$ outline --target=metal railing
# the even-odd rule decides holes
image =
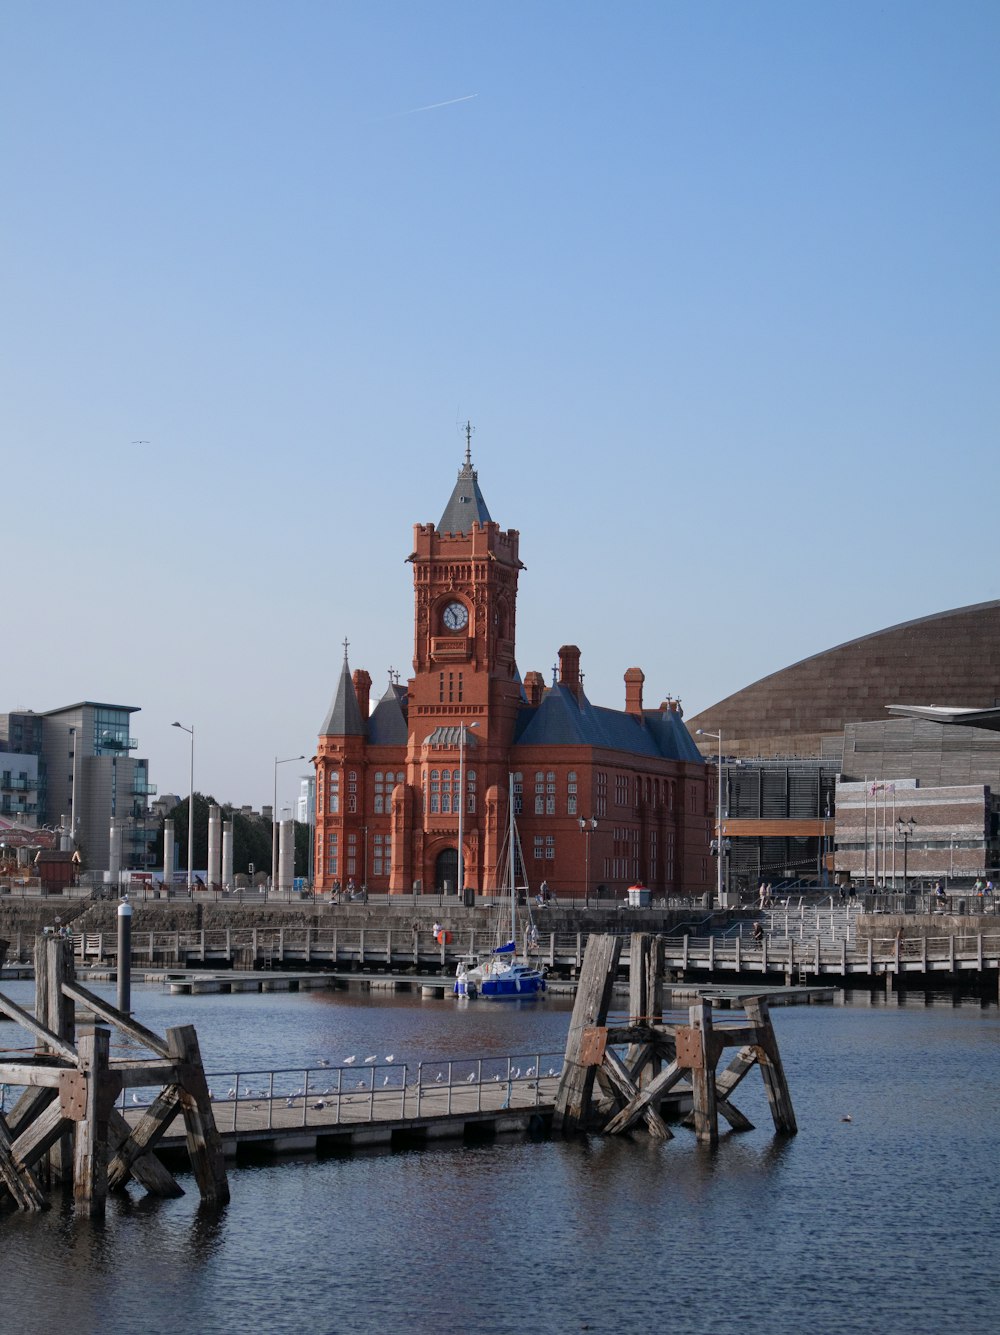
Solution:
[[[206,1077],[219,1133],[329,1128],[368,1122],[497,1111],[510,1107],[535,1106],[550,1099],[562,1069],[564,1055],[561,1051],[487,1058],[455,1058],[398,1064],[392,1055],[383,1058],[351,1056],[338,1063],[270,1070],[236,1070],[208,1073]],[[149,1105],[159,1092],[158,1086],[121,1092],[120,1106],[123,1114]]]

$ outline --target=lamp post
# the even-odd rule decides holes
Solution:
[[[698,728],[697,735],[710,737],[718,741],[717,807],[716,826],[717,883],[717,908],[722,902],[723,878],[723,843],[722,820],[722,786],[723,782],[722,767],[722,736],[721,731],[717,734]]]
[[[579,828],[585,837],[585,909],[589,909],[589,880],[590,858],[590,845],[591,837],[598,824],[596,817],[584,818],[580,817],[578,821]]]
[[[195,733],[193,723],[189,728],[177,721],[171,725],[189,734],[191,739],[190,746],[190,775],[188,825],[188,862],[187,885],[189,893],[193,889],[194,841],[194,743]]]
[[[464,902],[464,815],[466,802],[465,795],[465,769],[464,762],[466,729],[478,728],[478,722],[473,722],[467,725],[460,721],[459,754],[458,832],[457,896],[460,902]]]
[[[272,890],[277,887],[278,875],[278,853],[279,831],[277,797],[278,765],[304,759],[304,755],[300,754],[295,756],[282,759],[274,757],[274,777],[272,819],[272,863],[271,884]]]
[[[903,840],[903,891],[905,895],[907,889],[908,867],[908,842],[912,836],[914,827],[916,823],[914,817],[904,819],[899,817],[896,828]]]

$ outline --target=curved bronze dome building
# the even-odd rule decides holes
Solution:
[[[1000,601],[991,601],[947,611],[904,623],[850,641],[803,660],[759,680],[686,721],[691,732],[700,728],[723,735],[723,749],[728,756],[820,756],[823,736],[841,738],[846,724],[887,719],[888,705],[939,705],[983,709],[1000,704]],[[702,750],[710,755],[716,744],[709,740]]]

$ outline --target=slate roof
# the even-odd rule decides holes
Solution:
[[[459,472],[455,486],[437,528],[438,533],[464,534],[470,532],[474,521],[484,525],[492,520],[478,484],[478,475],[471,462],[470,454],[467,449],[465,461]]]
[[[579,702],[571,689],[558,684],[545,691],[538,707],[522,706],[518,712],[514,741],[515,745],[577,745],[616,750],[631,754],[703,764],[703,759],[687,729],[679,712],[670,710],[644,710],[642,721],[624,711],[593,706],[582,693]]]
[[[335,697],[320,732],[320,736],[329,735],[363,736],[365,731],[347,659],[346,651]]]
[[[406,746],[408,739],[408,731],[406,710],[407,694],[406,688],[392,682],[371,713],[368,722],[368,740],[370,745],[387,745]]]

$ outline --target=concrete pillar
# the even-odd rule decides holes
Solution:
[[[208,883],[210,887],[218,887],[221,879],[221,809],[216,805],[212,805],[209,810],[208,833],[208,866],[207,871]]]
[[[116,819],[112,816],[110,824],[108,881],[112,885],[116,886],[120,883],[122,834],[121,828]]]
[[[223,887],[231,887],[233,883],[233,854],[234,825],[233,821],[224,821],[222,828],[222,862],[221,879]]]
[[[72,851],[73,845],[70,817],[64,814],[60,816],[60,829],[62,832],[60,835],[60,852]]]
[[[164,854],[164,885],[168,890],[172,885],[176,862],[175,827],[173,819],[165,819],[164,824],[164,840],[163,844]]]
[[[294,820],[286,819],[279,824],[278,889],[282,892],[291,891],[294,873]]]

